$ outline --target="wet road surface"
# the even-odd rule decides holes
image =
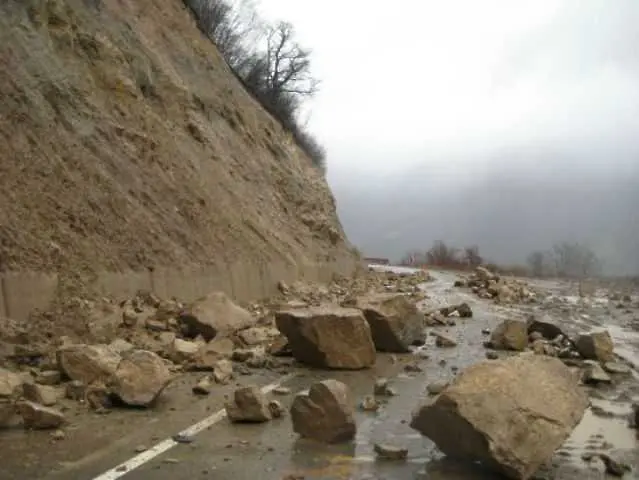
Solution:
[[[301,368],[288,369],[295,376],[285,384],[293,393],[276,397],[288,408],[295,393],[306,389],[317,380],[335,378],[349,385],[356,401],[372,393],[375,380],[381,376],[389,378],[398,395],[390,398],[377,413],[357,411],[358,434],[354,442],[346,445],[326,446],[298,439],[288,417],[257,425],[235,425],[224,418],[194,437],[192,443],[178,445],[131,471],[119,471],[116,476],[127,480],[193,478],[280,480],[290,474],[306,480],[341,479],[380,479],[393,480],[424,479],[494,479],[495,475],[473,466],[460,465],[443,459],[433,444],[408,427],[412,411],[426,392],[426,387],[430,382],[451,380],[457,371],[485,358],[483,328],[493,329],[503,318],[524,318],[525,314],[538,306],[506,308],[478,299],[468,291],[451,288],[454,274],[440,273],[436,281],[425,285],[429,308],[465,301],[473,307],[473,319],[457,319],[457,326],[430,328],[447,334],[458,342],[457,348],[436,348],[432,336],[423,349],[431,358],[423,358],[419,353],[402,355],[381,355],[374,369],[356,372],[318,371]],[[57,469],[20,476],[15,466],[6,478],[39,478],[91,480],[135,455],[136,446],[143,445],[150,447],[221,408],[224,396],[215,394],[203,400],[196,400],[188,393],[171,393],[186,396],[175,411],[165,407],[159,412],[141,412],[138,419],[127,417],[131,412],[112,414],[126,436],[106,435],[101,445],[90,450],[71,440],[67,445],[68,449],[76,448],[74,462],[57,462]],[[588,465],[581,458],[587,451],[604,451],[638,468],[636,439],[626,420],[631,401],[639,399],[638,382],[631,376],[628,381],[608,391],[597,391],[592,404],[599,407],[597,416],[589,411],[580,425],[539,478],[574,479],[594,479],[605,478],[601,464]],[[406,462],[376,460],[372,445],[377,442],[409,448]],[[621,326],[613,326],[611,333],[616,337],[618,351],[634,354],[632,333]],[[278,381],[277,373],[265,371],[241,381],[262,385]],[[575,328],[584,330],[596,327],[598,321],[579,319],[574,319]],[[16,433],[14,448],[17,455],[24,438]],[[407,372],[404,366],[417,363],[422,372]],[[635,479],[639,476],[633,473],[624,477]]]

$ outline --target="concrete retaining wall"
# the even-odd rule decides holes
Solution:
[[[216,290],[223,291],[238,301],[249,301],[267,297],[276,293],[278,281],[290,283],[298,279],[317,282],[329,282],[335,273],[349,275],[355,270],[354,262],[347,260],[330,264],[297,264],[292,261],[284,261],[256,264],[249,262],[237,262],[227,265],[185,269],[158,268],[152,271],[138,272],[105,272],[98,275],[95,286],[98,292],[112,297],[118,300],[129,298],[139,290],[148,290],[154,292],[161,298],[175,297],[187,303]],[[0,315],[19,320],[27,319],[30,313],[36,309],[45,311],[55,297],[58,281],[56,274],[28,273],[0,273]]]

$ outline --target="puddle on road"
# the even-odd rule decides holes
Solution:
[[[573,432],[562,448],[562,450],[578,453],[577,460],[582,453],[593,452],[598,452],[614,450],[623,450],[636,449],[638,445],[634,430],[629,428],[627,420],[623,418],[611,417],[603,417],[595,414],[589,409],[585,414],[581,422]]]

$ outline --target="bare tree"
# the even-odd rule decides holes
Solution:
[[[453,247],[449,247],[442,241],[436,241],[426,255],[427,255],[428,264],[436,266],[455,266],[459,265],[460,261],[458,257],[458,250]]]
[[[600,261],[592,250],[586,246],[576,243],[562,242],[553,246],[553,252],[556,270],[557,274],[562,277],[579,278],[585,278],[599,273],[601,266]]]
[[[242,0],[235,6],[227,0],[183,0],[197,18],[199,28],[213,41],[228,64],[247,89],[283,126],[291,132],[298,145],[304,150],[318,168],[325,170],[326,151],[304,126],[298,116],[303,101],[317,92],[319,83],[311,73],[310,51],[301,47],[296,40],[293,26],[286,22],[269,25],[261,21],[257,15],[253,0]]]
[[[267,88],[277,94],[285,94],[305,96],[314,95],[317,91],[318,81],[311,76],[310,71],[311,64],[310,59],[310,51],[302,48],[294,39],[294,28],[290,23],[280,22],[268,32],[267,46],[269,70],[267,81]]]
[[[479,247],[475,245],[473,246],[465,247],[464,252],[464,259],[467,265],[473,268],[479,266],[483,263],[483,259],[479,253]]]
[[[400,265],[407,266],[423,265],[427,263],[427,261],[425,253],[417,250],[413,250],[408,252],[404,255],[400,261]]]
[[[530,271],[533,276],[540,277],[544,276],[544,256],[543,252],[539,251],[535,251],[530,254],[527,258],[527,263],[529,267]]]
[[[303,48],[296,42],[293,26],[286,22],[281,22],[266,30],[265,50],[257,50],[239,67],[239,72],[247,85],[258,97],[273,114],[289,128],[293,125],[299,125],[297,114],[304,99],[315,94],[318,88],[319,83],[311,74],[310,51]]]

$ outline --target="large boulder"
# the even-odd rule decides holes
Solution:
[[[22,401],[17,405],[19,413],[22,417],[25,428],[32,429],[49,429],[58,428],[66,422],[64,415],[58,410],[29,401]]]
[[[407,296],[399,294],[376,294],[358,298],[355,304],[363,313],[370,326],[374,344],[378,351],[386,352],[405,353],[410,352],[409,346],[415,343],[423,343],[425,337],[424,332],[424,315],[420,313],[416,306]]]
[[[375,363],[376,352],[369,325],[360,310],[351,308],[344,308],[333,305],[281,311],[276,313],[276,324],[278,328],[288,339],[291,350],[296,359],[307,364],[318,367],[340,369],[360,369],[370,367]]]
[[[27,382],[23,386],[23,393],[25,399],[44,406],[51,406],[56,404],[61,395],[61,391],[54,387],[36,384]]]
[[[528,334],[527,325],[524,321],[510,320],[504,320],[492,333],[490,343],[491,347],[498,350],[507,350],[522,351],[526,349],[528,345]]]
[[[109,384],[109,391],[114,394],[127,405],[145,407],[152,405],[156,399],[172,379],[171,373],[162,359],[155,353],[143,350],[134,350],[124,357],[113,374]]]
[[[348,387],[343,383],[333,379],[329,379],[313,384],[307,393],[301,393],[296,395],[290,410],[294,431],[303,437],[329,443],[334,443],[352,440],[356,433],[356,427],[353,404]]]
[[[613,341],[608,331],[597,332],[579,335],[575,343],[577,349],[580,355],[585,358],[599,361],[600,362],[608,362],[614,360],[614,346]]]
[[[61,347],[57,352],[57,359],[60,370],[73,380],[78,380],[87,385],[97,381],[105,381],[111,377],[118,367],[121,360],[121,356],[109,346],[100,344],[98,345],[75,344]]]
[[[411,426],[435,442],[444,453],[452,457],[481,462],[513,479],[524,480],[530,478],[542,464],[550,459],[580,421],[588,405],[587,395],[578,385],[578,377],[557,358],[527,354],[481,363],[467,368],[433,401],[425,401],[414,411]]]
[[[207,341],[212,340],[218,333],[228,333],[254,326],[257,320],[246,310],[233,303],[223,292],[214,292],[196,301],[185,311],[180,314],[179,321],[185,333],[189,337],[194,338],[200,335]]]

